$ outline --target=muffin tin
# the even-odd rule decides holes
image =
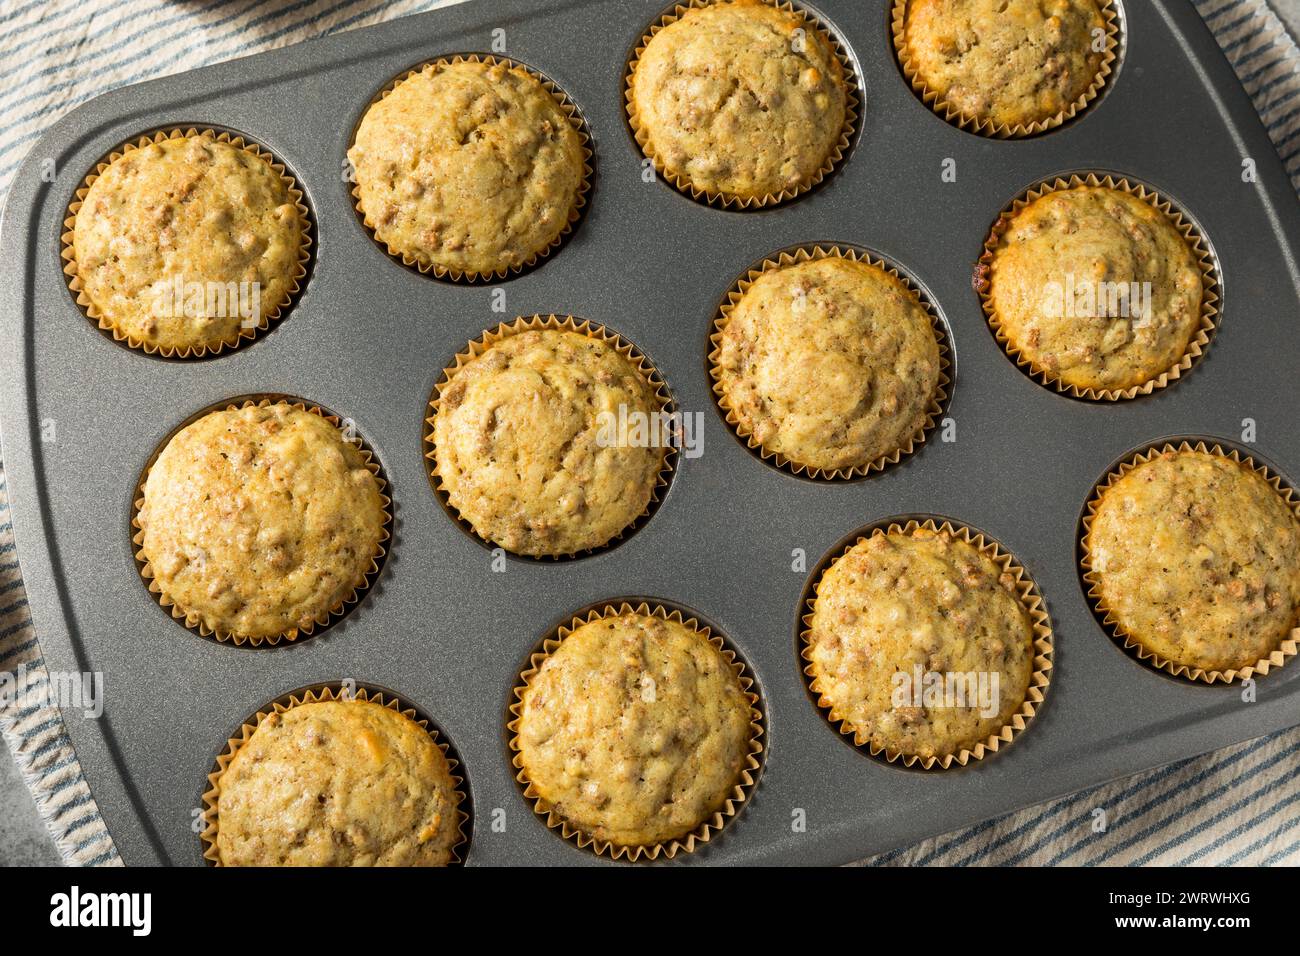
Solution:
[[[67,731],[125,862],[201,864],[202,790],[219,749],[245,716],[296,687],[346,678],[391,689],[430,715],[460,754],[475,823],[468,863],[608,864],[546,829],[513,779],[506,727],[512,690],[538,641],[577,610],[598,601],[649,598],[677,604],[718,626],[752,667],[767,716],[765,771],[747,808],[707,845],[670,863],[844,863],[1089,786],[1300,723],[1300,665],[1261,677],[1253,704],[1237,686],[1204,686],[1162,675],[1126,655],[1097,623],[1081,585],[1076,550],[1081,514],[1096,481],[1135,447],[1185,435],[1239,447],[1292,482],[1300,475],[1300,425],[1293,384],[1300,357],[1300,207],[1248,98],[1194,8],[1177,0],[1123,1],[1124,53],[1104,97],[1063,128],[1023,141],[996,141],[956,129],[919,101],[901,74],[891,44],[887,4],[823,0],[807,5],[835,30],[856,66],[863,98],[856,137],[842,165],[809,195],[774,209],[731,213],[696,202],[656,178],[648,183],[623,110],[623,68],[645,28],[663,12],[660,0],[502,0],[470,3],[111,92],[67,114],[35,145],[15,178],[0,233],[0,363],[5,462],[22,566],[42,651],[52,670],[103,672],[107,709],[97,721],[65,708]],[[292,393],[352,419],[383,465],[394,504],[393,538],[385,569],[361,603],[324,633],[290,646],[244,650],[203,639],[170,619],[139,581],[128,523],[136,478],[159,442],[192,413],[237,395]],[[963,768],[929,773],[877,762],[845,742],[809,699],[797,651],[802,596],[821,559],[857,531],[882,519],[943,516],[988,533],[1028,569],[1043,593],[1056,636],[1051,687],[1031,726],[1003,751]],[[429,486],[421,440],[427,400],[441,372],[472,339],[514,316],[556,312],[602,322],[645,351],[685,412],[701,416],[704,455],[682,458],[659,510],[619,547],[566,562],[500,561],[450,520]],[[296,304],[272,330],[235,352],[199,361],[167,361],[121,347],[86,323],[69,292],[59,257],[61,223],[84,173],[122,141],[182,124],[244,133],[282,158],[305,192],[318,233],[312,272]],[[857,482],[814,482],[772,467],[745,449],[716,409],[707,370],[708,333],[726,291],[756,260],[799,243],[852,243],[903,267],[936,306],[950,336],[953,384],[944,423],[914,456]],[[539,267],[497,285],[465,286],[422,276],[391,260],[360,227],[341,170],[359,114],[389,79],[434,56],[466,51],[503,52],[552,77],[579,105],[592,131],[596,176],[582,224]],[[1185,378],[1154,394],[1123,403],[1081,402],[1038,385],[1014,366],[988,328],[970,278],[991,224],[1009,200],[1045,177],[1092,171],[1122,175],[1171,197],[1202,229],[1218,261],[1223,311],[1213,347]]]

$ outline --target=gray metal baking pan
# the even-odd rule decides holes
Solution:
[[[42,649],[52,669],[103,672],[107,710],[99,720],[64,714],[87,779],[128,864],[201,863],[194,821],[205,776],[228,733],[263,703],[302,685],[347,677],[391,688],[430,714],[462,754],[475,818],[470,864],[594,864],[597,858],[560,838],[533,815],[511,773],[504,722],[515,675],[537,640],[572,610],[606,598],[650,595],[686,604],[722,628],[755,670],[768,713],[766,770],[747,809],[688,863],[844,863],[1112,779],[1300,723],[1300,664],[1260,679],[1257,703],[1243,703],[1239,688],[1197,686],[1155,673],[1126,655],[1095,621],[1078,579],[1075,548],[1080,512],[1094,482],[1129,449],[1172,435],[1238,439],[1254,423],[1249,451],[1293,481],[1300,477],[1300,424],[1293,381],[1300,362],[1300,207],[1244,91],[1192,6],[1179,0],[1124,0],[1125,52],[1107,95],[1066,128],[1026,141],[996,142],[963,132],[934,115],[906,86],[891,50],[884,3],[820,0],[809,6],[837,30],[859,69],[864,95],[860,132],[844,164],[808,197],[774,210],[742,213],[711,209],[642,174],[641,156],[625,125],[621,85],[626,54],[662,8],[660,0],[501,0],[453,7],[107,93],[64,117],[37,143],[15,178],[0,237],[4,452],[20,556]],[[133,562],[127,527],[133,484],[156,444],[190,413],[230,397],[265,391],[304,396],[354,420],[385,466],[395,503],[394,545],[382,577],[360,606],[327,633],[294,646],[252,651],[216,644],[179,627],[145,592]],[[799,548],[810,568],[849,532],[893,514],[943,514],[992,534],[1032,572],[1056,626],[1056,666],[1044,709],[1008,750],[962,770],[926,774],[883,764],[847,745],[810,702],[796,656],[797,612],[809,571],[792,571]],[[491,554],[450,521],[427,482],[420,440],[426,400],[440,371],[466,342],[503,319],[540,312],[570,313],[608,324],[649,353],[684,411],[704,413],[704,455],[682,461],[659,511],[620,547],[576,561],[491,563]],[[276,329],[230,355],[189,363],[158,360],[114,344],[76,309],[60,270],[59,237],[66,207],[86,170],[120,141],[174,123],[222,126],[249,135],[284,159],[304,187],[319,227],[316,262],[303,296]],[[817,484],[766,466],[741,445],[715,410],[705,369],[705,338],[723,292],[755,260],[794,243],[858,243],[902,265],[934,298],[952,334],[954,443],[935,438],[904,464],[857,483]],[[506,314],[493,312],[493,291],[425,278],[388,258],[359,225],[340,174],[349,137],[369,98],[397,72],[442,53],[492,50],[493,41],[558,82],[582,108],[594,137],[597,176],[585,219],[567,244],[535,270],[504,283]],[[1035,384],[1008,359],[987,328],[969,278],[990,223],[1020,190],[1052,174],[1091,170],[1118,172],[1162,190],[1197,220],[1218,255],[1224,296],[1220,331],[1204,359],[1186,378],[1148,398],[1112,405],[1076,401]],[[957,182],[941,181],[944,159],[956,160]]]

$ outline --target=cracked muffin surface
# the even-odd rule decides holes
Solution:
[[[283,403],[213,411],[173,435],[148,472],[137,520],[142,532],[141,548],[160,593],[215,632],[245,638],[271,638],[320,622],[362,585],[381,547],[385,510],[378,479],[367,466],[366,455],[323,416]]]
[[[406,78],[366,111],[347,155],[354,171],[359,207],[378,239],[393,251],[424,265],[472,275],[486,275],[524,266],[548,248],[565,230],[577,206],[585,174],[584,148],[579,133],[554,95],[529,70],[502,62],[439,61]]]
[[[1196,253],[1170,217],[1147,201],[1124,190],[1100,186],[1081,186],[1049,192],[1012,214],[993,251],[990,267],[988,300],[1005,336],[1032,366],[1070,387],[1119,390],[1148,383],[1179,364],[1202,325],[1203,275]]]
[[[1106,23],[1099,0],[911,0],[904,15],[904,42],[919,79],[943,100],[966,116],[1001,126],[1026,126],[1058,116],[1087,93],[1099,74],[1105,55]]]
[[[284,178],[264,158],[205,133],[167,139],[125,152],[94,179],[74,219],[72,245],[83,293],[110,327],[140,344],[173,350],[230,346],[239,340],[242,328],[256,327],[287,304],[296,285],[307,226]]]
[[[826,470],[858,468],[907,447],[924,426],[940,385],[940,351],[931,319],[916,296],[902,281],[873,264],[833,255],[763,271],[732,309],[720,336],[714,366],[722,396],[743,431],[765,448],[804,466]]]
[[[760,0],[731,0],[691,9],[652,37],[637,61],[631,79],[632,106],[647,152],[657,157],[670,174],[682,177],[698,188],[744,199],[759,198],[808,185],[828,162],[844,130],[847,112],[847,86],[843,68],[823,33],[800,16]]]
[[[522,769],[539,796],[576,830],[620,846],[647,846],[686,836],[723,808],[740,783],[749,753],[751,706],[733,667],[704,635],[683,623],[648,614],[624,613],[589,622],[572,631],[547,657],[522,694],[516,742]]]
[[[1169,662],[1211,670],[1241,669],[1269,656],[1300,624],[1300,520],[1284,498],[1257,472],[1220,454],[1190,450],[1164,452],[1131,470],[1106,489],[1096,507],[1086,548],[1101,603],[1128,637]]]
[[[982,743],[1007,724],[1025,701],[1034,668],[1033,626],[1011,575],[969,543],[945,531],[920,530],[877,534],[857,543],[830,566],[819,581],[806,636],[812,686],[834,722],[843,721],[858,742],[901,754],[926,758],[953,755]]]
[[[451,862],[459,837],[459,798],[448,759],[426,730],[408,716],[371,701],[337,700],[302,703],[264,718],[235,754],[217,782],[217,849],[223,866],[441,866]]]
[[[655,431],[661,410],[656,391],[637,364],[604,338],[562,329],[533,329],[508,335],[453,372],[441,391],[432,431],[436,473],[450,504],[480,537],[509,551],[534,557],[567,555],[605,545],[636,521],[650,504],[667,451],[664,431]]]

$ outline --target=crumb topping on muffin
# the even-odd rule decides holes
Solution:
[[[255,327],[287,304],[297,281],[306,225],[284,178],[264,158],[206,133],[167,139],[127,151],[94,180],[74,219],[72,246],[83,293],[112,328],[142,344],[173,350],[226,347],[240,340],[241,328]]]
[[[725,406],[733,412],[741,429],[768,450],[805,466],[827,470],[861,467],[907,446],[924,426],[940,382],[940,351],[931,319],[915,295],[902,281],[875,265],[838,256],[828,256],[769,270],[760,275],[731,310],[719,342],[715,368]]]
[[[646,427],[659,420],[660,404],[655,390],[636,363],[603,337],[559,329],[534,329],[509,335],[451,374],[438,402],[433,429],[436,475],[453,508],[485,539],[515,553],[532,556],[561,556],[606,545],[642,515],[650,504],[667,449]]]
[[[354,171],[360,208],[378,239],[396,253],[425,265],[473,275],[487,275],[521,267],[546,250],[565,230],[578,203],[586,172],[581,136],[554,95],[529,70],[503,62],[437,62],[408,77],[365,112],[348,155]]]
[[[740,198],[759,198],[808,185],[829,160],[844,130],[847,112],[847,87],[843,69],[826,37],[802,17],[762,0],[728,0],[690,9],[652,37],[637,61],[631,80],[632,108],[648,152],[657,157],[670,173],[682,177],[698,188]]]
[[[1034,668],[1033,628],[1012,576],[966,541],[947,532],[918,529],[912,532],[879,533],[859,542],[830,566],[818,583],[807,639],[813,686],[835,721],[843,721],[858,741],[893,752],[925,758],[953,755],[982,743],[1006,725],[1025,701]],[[940,687],[944,693],[934,697],[926,687]]]
[[[620,846],[646,846],[686,836],[723,808],[739,784],[749,752],[751,705],[732,666],[701,633],[682,623],[647,614],[625,613],[589,622],[570,633],[546,659],[523,692],[517,744],[526,778],[554,811],[579,831]]]
[[[1170,217],[1150,203],[1122,189],[1080,186],[1046,193],[1014,214],[993,251],[988,299],[1004,334],[1032,365],[1066,385],[1081,388],[1120,390],[1150,382],[1180,363],[1201,326],[1203,276],[1198,257]]]
[[[1099,0],[910,0],[904,23],[904,42],[919,79],[942,100],[968,117],[1006,126],[1025,126],[1057,117],[1088,92],[1097,78],[1106,54],[1106,23]]]
[[[179,431],[168,443],[148,472],[137,520],[142,530],[141,550],[164,597],[214,631],[239,637],[270,638],[319,623],[362,585],[381,547],[385,511],[378,479],[367,466],[366,454],[321,415],[282,403],[213,411]]]
[[[1164,452],[1132,469],[1106,489],[1096,507],[1087,541],[1087,557],[1102,603],[1126,636],[1167,661],[1208,670],[1241,669],[1269,656],[1300,623],[1300,521],[1281,495],[1256,471],[1223,455],[1192,450]]]
[[[236,753],[217,782],[217,848],[224,866],[440,866],[450,863],[459,840],[458,797],[449,762],[427,731],[409,717],[374,702],[338,700],[303,703],[265,717]]]

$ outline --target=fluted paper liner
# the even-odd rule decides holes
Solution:
[[[1059,127],[1082,113],[1100,96],[1114,70],[1120,48],[1120,19],[1114,0],[1100,0],[1101,13],[1106,22],[1106,47],[1096,75],[1087,90],[1063,110],[1050,117],[1027,124],[1013,124],[999,123],[964,112],[943,98],[939,92],[930,88],[919,75],[906,43],[906,15],[911,0],[892,0],[891,27],[894,49],[904,76],[917,96],[938,115],[949,123],[969,132],[992,138],[1013,139],[1031,137]]]
[[[947,520],[928,518],[923,520],[887,520],[865,528],[848,545],[822,560],[814,582],[805,592],[802,604],[800,643],[800,656],[806,663],[803,669],[806,683],[823,715],[839,733],[851,739],[855,746],[877,759],[911,768],[947,770],[955,764],[963,767],[1009,745],[1030,723],[1044,701],[1052,671],[1053,635],[1050,618],[1042,596],[1026,569],[995,540],[976,530]],[[855,730],[823,694],[813,668],[811,648],[811,629],[818,589],[826,572],[861,542],[881,535],[894,534],[911,535],[918,530],[948,534],[969,544],[1014,578],[1017,595],[1028,616],[1033,634],[1033,668],[1024,701],[1008,723],[972,748],[963,748],[958,752],[926,757],[876,745],[866,730]]]
[[[798,475],[821,480],[852,480],[884,469],[915,453],[935,427],[948,401],[951,382],[951,364],[947,333],[934,305],[910,277],[888,262],[866,251],[843,245],[808,244],[781,251],[749,270],[734,283],[714,320],[710,337],[709,369],[715,400],[734,432],[764,460]],[[736,307],[756,280],[766,272],[804,262],[829,257],[840,257],[869,264],[898,279],[917,300],[929,317],[939,350],[939,378],[922,423],[903,445],[866,463],[845,468],[824,469],[796,461],[763,445],[741,421],[727,400],[718,363],[720,358],[722,337]]]
[[[1080,399],[1109,402],[1127,400],[1165,388],[1186,374],[1207,350],[1217,329],[1219,293],[1218,270],[1212,253],[1199,229],[1168,199],[1151,189],[1120,177],[1090,173],[1046,180],[1029,189],[1011,203],[993,226],[974,272],[972,285],[980,296],[982,308],[996,339],[1016,364],[1034,380],[1063,394]],[[1202,290],[1199,325],[1178,362],[1144,383],[1120,389],[1083,388],[1066,384],[1056,375],[1029,360],[1011,341],[1004,331],[991,299],[992,264],[1002,237],[1020,211],[1049,192],[1085,187],[1102,187],[1122,191],[1138,198],[1165,215],[1183,237],[1195,257],[1202,276]]]
[[[423,274],[432,273],[436,278],[456,282],[476,283],[502,280],[531,269],[550,255],[563,244],[581,219],[593,178],[591,139],[585,119],[568,93],[548,77],[525,63],[500,55],[458,54],[425,61],[391,79],[371,100],[349,139],[348,152],[355,143],[356,135],[369,109],[386,97],[402,83],[416,74],[440,70],[448,66],[466,62],[520,69],[540,83],[556,102],[579,137],[582,152],[583,166],[579,187],[563,227],[544,248],[533,252],[524,262],[486,272],[460,270],[425,261],[396,248],[379,237],[373,220],[363,207],[359,183],[353,182],[350,192],[354,207],[368,234],[392,259]]]
[[[558,830],[562,837],[597,855],[634,862],[644,859],[653,861],[662,856],[671,860],[679,853],[692,853],[717,835],[744,807],[761,775],[763,764],[765,723],[760,697],[745,662],[721,635],[713,633],[709,626],[672,608],[643,600],[634,605],[625,600],[596,606],[554,630],[531,656],[513,691],[507,726],[513,765],[517,770],[516,778],[533,809],[549,828]],[[591,622],[626,614],[646,615],[681,624],[692,629],[716,648],[731,667],[750,704],[750,736],[745,764],[729,798],[708,818],[684,836],[652,844],[638,845],[620,845],[596,837],[576,827],[558,813],[529,780],[524,768],[519,736],[524,694],[546,660],[573,631]]]
[[[284,165],[267,149],[239,134],[208,129],[174,127],[158,131],[121,144],[86,175],[68,207],[61,239],[61,257],[65,263],[63,270],[70,290],[83,314],[116,341],[149,354],[165,358],[198,359],[236,348],[266,331],[287,312],[298,296],[312,255],[311,216],[302,191]],[[300,244],[297,266],[284,296],[260,317],[255,327],[246,328],[242,324],[237,335],[214,346],[201,345],[176,348],[146,342],[119,329],[85,293],[74,248],[76,218],[94,182],[112,165],[133,151],[168,140],[205,137],[241,149],[263,160],[281,177],[300,219]]]
[[[439,472],[435,434],[435,425],[444,395],[458,372],[504,339],[524,332],[545,330],[574,332],[609,343],[640,372],[646,383],[654,390],[659,412],[672,414],[677,408],[664,380],[648,357],[629,341],[605,326],[572,316],[552,314],[517,317],[512,323],[500,323],[495,329],[486,331],[455,356],[453,363],[445,368],[429,399],[423,437],[431,485],[444,508],[461,527],[493,549],[502,546],[482,534],[452,504]],[[563,554],[549,555],[517,555],[532,560],[564,560],[596,553],[614,546],[642,526],[657,509],[674,473],[678,456],[678,450],[671,445],[664,449],[663,459],[647,506],[637,517],[609,540],[597,546]]]
[[[1223,457],[1259,475],[1276,491],[1296,517],[1300,520],[1300,500],[1293,489],[1277,474],[1234,449],[1226,450],[1219,444],[1198,440],[1177,442],[1158,442],[1130,455],[1109,471],[1095,487],[1086,504],[1079,550],[1080,571],[1093,611],[1114,640],[1134,658],[1152,668],[1179,678],[1212,685],[1218,682],[1229,683],[1268,673],[1279,668],[1296,655],[1300,637],[1300,624],[1293,628],[1270,655],[1240,669],[1216,670],[1174,662],[1150,650],[1124,628],[1102,598],[1099,575],[1092,569],[1090,549],[1091,528],[1103,496],[1121,479],[1136,468],[1167,453],[1199,452]]]
[[[693,9],[709,6],[719,0],[687,0],[671,7],[650,25],[639,41],[625,67],[624,76],[624,95],[627,118],[634,138],[659,175],[678,190],[696,200],[718,208],[747,210],[771,207],[791,200],[815,188],[838,167],[850,147],[856,128],[860,103],[857,76],[848,53],[836,34],[810,11],[788,0],[760,0],[801,19],[809,31],[815,32],[825,40],[841,67],[845,91],[845,117],[840,136],[820,168],[806,182],[761,196],[744,197],[696,186],[685,174],[667,167],[651,146],[648,134],[642,129],[633,94],[633,78],[640,58],[655,35]]]
[[[354,690],[342,681],[313,685],[281,696],[246,719],[228,740],[207,777],[208,786],[202,797],[203,806],[201,815],[204,827],[200,834],[203,859],[213,866],[222,867],[218,846],[220,781],[237,752],[247,743],[264,719],[273,714],[281,714],[300,705],[325,701],[357,701],[374,703],[392,710],[411,720],[428,733],[447,761],[457,800],[456,805],[458,841],[452,849],[452,865],[463,864],[468,840],[465,826],[469,820],[464,778],[456,773],[459,764],[439,730],[411,704],[399,696],[356,684]]]
[[[348,438],[339,417],[313,404],[288,396],[269,396],[235,401],[211,407],[187,420],[160,443],[150,457],[137,482],[130,515],[135,560],[140,576],[159,605],[195,633],[218,642],[257,647],[295,641],[305,637],[345,616],[371,586],[380,573],[386,556],[392,518],[392,501],[385,491],[387,484],[372,450],[359,436]],[[150,471],[158,457],[176,435],[185,427],[213,412],[235,410],[252,406],[263,407],[281,403],[318,415],[339,430],[341,437],[362,452],[365,466],[376,478],[384,515],[376,552],[372,555],[369,567],[348,594],[304,627],[293,627],[280,634],[269,637],[243,635],[210,628],[197,612],[180,607],[158,585],[151,565],[143,549],[144,530],[139,521],[139,512],[144,503],[144,490]]]

